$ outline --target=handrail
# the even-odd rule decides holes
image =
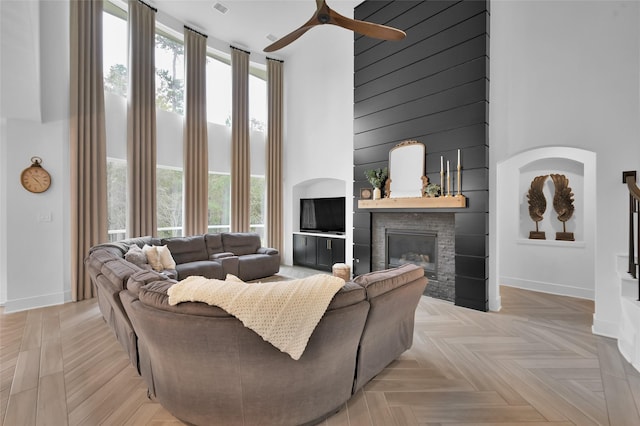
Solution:
[[[623,176],[627,184],[630,194],[634,198],[638,201],[640,201],[640,188],[636,182],[636,171],[632,172],[623,172]]]
[[[638,278],[638,299],[640,302],[640,279],[638,276],[635,259],[636,253],[640,256],[640,189],[636,183],[637,171],[625,171],[623,174],[623,183],[626,183],[629,190],[629,237],[628,272],[634,279]],[[637,217],[634,224],[634,215],[637,215]],[[636,246],[634,246],[634,238],[635,241]],[[636,230],[634,233],[634,227]]]

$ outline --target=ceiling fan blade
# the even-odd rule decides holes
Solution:
[[[286,35],[281,38],[262,50],[267,53],[275,51],[280,49],[286,46],[291,43],[297,39],[314,26],[322,24],[322,22],[318,20],[318,16],[323,8],[329,9],[326,5],[325,0],[316,0],[317,8],[313,15],[307,22],[297,29]]]
[[[380,24],[357,20],[345,17],[330,9],[329,10],[331,20],[329,23],[345,28],[366,36],[379,39],[388,40],[400,40],[406,37],[406,33],[404,31],[391,27]]]
[[[311,25],[305,25],[297,29],[285,36],[276,41],[262,50],[265,52],[272,52],[280,49],[288,45],[297,39],[301,36],[307,31],[315,26],[316,24]]]

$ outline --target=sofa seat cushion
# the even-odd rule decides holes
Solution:
[[[231,252],[238,256],[248,255],[249,254],[255,254],[261,246],[261,242],[259,234],[255,233],[223,233],[221,234],[224,251]]]
[[[200,261],[192,261],[192,262],[176,264],[177,279],[181,280],[193,275],[202,276],[209,278],[224,279],[225,275],[222,265],[216,261],[202,260]]]
[[[249,254],[238,257],[238,274],[239,278],[245,281],[248,281],[273,275],[279,271],[280,263],[279,257],[275,256],[259,254]]]
[[[365,288],[369,299],[373,298],[413,281],[420,279],[424,276],[424,269],[418,265],[412,264],[406,264],[399,267],[380,271],[376,271],[358,276],[353,281]]]
[[[209,257],[205,243],[204,235],[196,235],[198,236],[162,238],[161,245],[166,245],[168,248],[176,264],[181,264],[190,262],[207,260]]]

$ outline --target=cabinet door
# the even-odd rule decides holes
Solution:
[[[319,269],[331,271],[333,263],[332,246],[333,248],[333,238],[319,237],[317,239],[317,249],[316,260],[317,268]]]
[[[337,238],[332,240],[332,265],[336,263],[345,263],[345,240]]]
[[[316,259],[316,237],[312,236],[308,236],[297,234],[293,234],[293,263],[300,265],[311,266],[315,265]]]

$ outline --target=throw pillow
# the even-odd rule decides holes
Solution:
[[[156,246],[152,246],[145,244],[142,250],[146,255],[148,263],[150,264],[153,270],[160,272],[164,269],[157,250]]]
[[[166,244],[162,246],[156,246],[156,248],[160,258],[160,262],[162,263],[163,269],[176,269],[176,264]]]
[[[134,244],[129,247],[129,249],[125,255],[125,260],[143,269],[146,264],[147,266],[147,257],[141,248]]]

